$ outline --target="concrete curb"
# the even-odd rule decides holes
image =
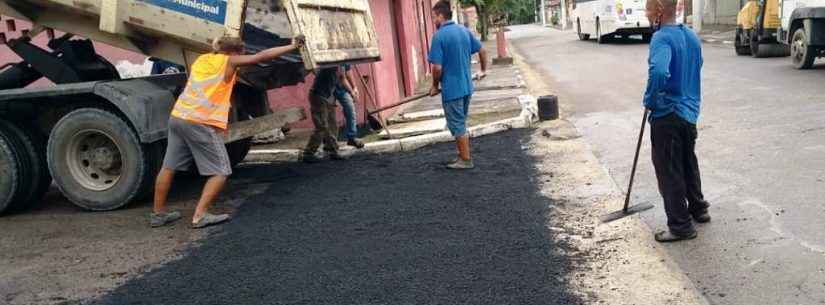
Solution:
[[[341,149],[340,154],[346,157],[374,154],[392,153],[416,150],[434,144],[453,141],[454,139],[448,130],[400,139],[396,139],[367,143],[363,149],[356,149],[348,147]],[[519,116],[467,128],[470,137],[474,138],[518,128],[527,128],[537,121],[537,101],[535,97],[528,95],[518,96],[522,110]],[[247,158],[246,162],[267,161],[279,161],[292,162],[299,161],[303,152],[299,149],[251,149]]]

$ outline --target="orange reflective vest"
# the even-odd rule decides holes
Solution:
[[[216,127],[227,130],[229,112],[231,104],[231,97],[237,74],[233,74],[231,81],[225,81],[225,70],[228,64],[229,56],[222,54],[205,54],[198,57],[190,69],[190,75],[185,89],[176,102],[171,115],[184,120]]]

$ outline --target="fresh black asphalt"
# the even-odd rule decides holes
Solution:
[[[231,222],[213,230],[201,244],[185,252],[181,258],[130,281],[95,302],[105,304],[398,304],[581,304],[561,278],[573,267],[568,260],[555,252],[550,233],[546,228],[548,209],[553,203],[539,194],[533,158],[523,149],[531,131],[513,131],[473,140],[477,169],[463,172],[446,171],[441,164],[454,157],[454,144],[442,144],[407,153],[360,157],[346,161],[312,165],[296,164],[250,165],[238,170],[227,193],[265,185],[265,192],[247,199]]]

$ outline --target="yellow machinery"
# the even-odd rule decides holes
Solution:
[[[777,33],[781,26],[779,15],[779,4],[778,0],[749,0],[742,8],[737,16],[737,23],[736,36],[734,44],[737,55],[751,55],[754,57],[767,57],[788,56],[790,51],[788,46],[780,43],[777,39]]]

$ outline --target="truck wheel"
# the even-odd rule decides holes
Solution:
[[[597,18],[596,23],[596,39],[598,44],[604,44],[606,41],[606,39],[603,35],[600,28],[600,22]]]
[[[21,196],[11,204],[10,209],[15,210],[21,210],[39,202],[47,191],[50,185],[51,181],[45,157],[46,150],[45,143],[45,138],[41,135],[36,127],[23,123],[14,123],[0,120],[0,127],[11,137],[15,139],[12,143],[16,146],[15,150],[20,152],[19,159],[22,163],[25,170],[20,174],[20,188]]]
[[[76,205],[88,210],[101,211],[117,209],[127,204],[151,188],[153,178],[150,172],[152,167],[147,146],[141,145],[136,134],[127,122],[111,112],[96,108],[81,108],[66,115],[54,126],[48,144],[48,164],[55,181],[63,194]]]
[[[803,27],[796,30],[793,34],[790,47],[791,49],[791,56],[792,62],[797,69],[810,69],[813,65],[814,60],[816,56],[816,52],[815,48],[808,45],[807,38]]]
[[[751,56],[755,58],[759,58],[766,57],[765,53],[762,49],[756,33],[751,34],[750,42],[750,46]]]
[[[20,169],[19,162],[17,155],[13,149],[6,133],[0,130],[0,174],[0,201],[0,213],[1,213],[10,207],[14,198],[19,192],[18,190]]]
[[[146,156],[147,172],[146,184],[143,187],[145,188],[137,192],[140,194],[134,199],[140,201],[151,199],[154,193],[154,180],[159,172],[161,170],[166,149],[166,140],[163,140],[152,143],[143,145],[143,151]]]
[[[740,56],[749,55],[751,55],[751,49],[749,44],[745,44],[742,29],[737,28],[735,33],[735,37],[734,44],[736,54]]]
[[[252,144],[252,137],[247,139],[239,140],[226,145],[228,156],[229,154],[230,164],[233,169],[237,164],[238,164],[244,160],[248,154],[251,148]]]
[[[581,27],[580,20],[577,20],[577,32],[579,40],[585,41],[590,39],[590,35],[588,34],[583,34],[581,30]]]

